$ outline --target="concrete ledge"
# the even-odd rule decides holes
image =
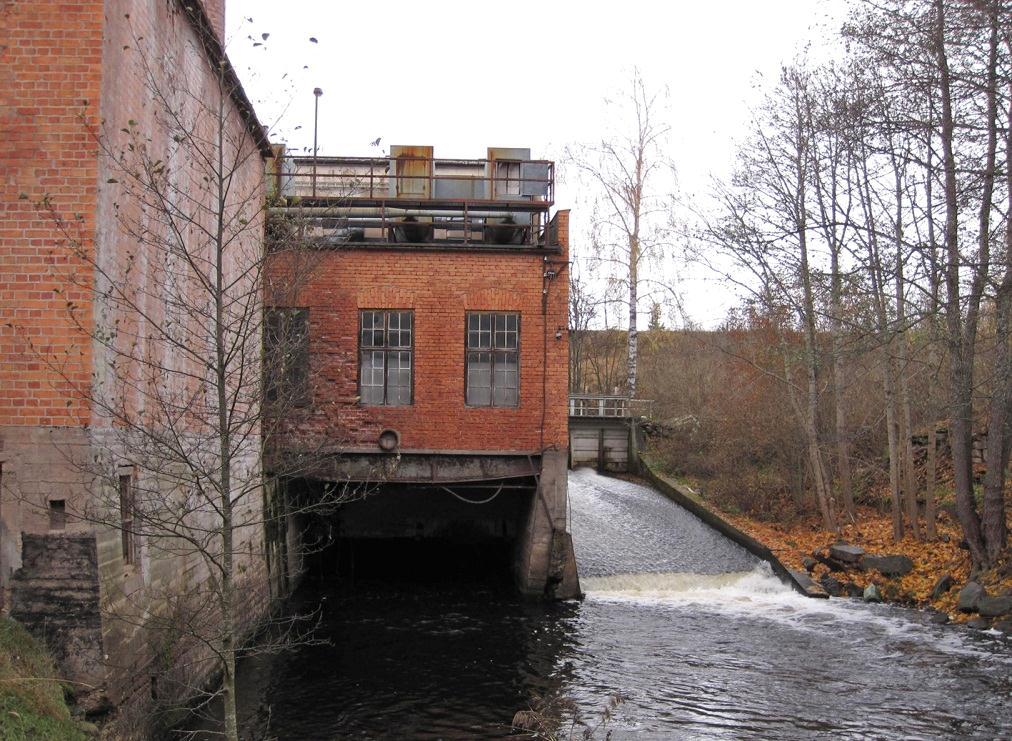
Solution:
[[[735,542],[760,559],[769,563],[774,573],[784,582],[801,594],[809,597],[824,598],[828,596],[821,588],[806,576],[804,581],[784,566],[768,547],[741,531],[701,504],[680,487],[666,480],[658,474],[640,456],[639,461],[640,473],[653,487],[680,506],[687,510],[729,539]]]

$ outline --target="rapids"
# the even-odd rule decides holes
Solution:
[[[506,737],[514,712],[528,707],[534,696],[555,698],[593,727],[614,692],[624,696],[608,726],[615,738],[682,739],[724,738],[785,739],[814,738],[1009,738],[1012,734],[1012,648],[1004,637],[931,624],[921,612],[843,599],[812,600],[781,584],[764,564],[649,488],[580,470],[570,475],[572,525],[585,600],[549,605],[521,601],[506,589],[475,585],[373,583],[349,592],[336,585],[306,584],[292,601],[294,609],[322,608],[317,636],[330,644],[297,647],[281,655],[244,660],[239,669],[240,706],[247,737],[289,739]]]

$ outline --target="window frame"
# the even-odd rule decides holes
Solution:
[[[385,407],[392,408],[409,407],[415,405],[415,343],[416,329],[414,308],[360,308],[357,315],[356,337],[357,341],[357,373],[358,405],[365,407]],[[383,402],[366,401],[363,394],[363,359],[365,351],[374,352],[382,352],[384,356],[383,377]],[[389,403],[389,379],[388,375],[390,354],[407,352],[409,356],[409,366],[408,399],[406,403]],[[363,318],[366,313],[383,314],[383,346],[363,345]],[[391,346],[389,340],[390,334],[390,315],[407,314],[410,318],[410,342],[408,346]],[[378,388],[378,386],[370,386],[367,388]],[[403,328],[396,330],[402,332]]]
[[[265,369],[263,381],[264,404],[273,407],[285,405],[291,408],[308,408],[312,402],[310,335],[310,312],[308,307],[269,306],[265,308],[263,335]],[[290,367],[297,367],[300,363],[286,364],[279,375],[274,368],[274,376],[268,369],[272,359],[268,357],[270,350],[267,338],[271,330],[271,318],[276,315],[283,316],[284,322],[289,326],[285,328],[285,340],[290,330],[292,317],[304,316],[303,331],[298,350],[301,356],[304,352],[304,369],[296,380],[288,378]],[[294,381],[298,383],[298,388],[292,389],[290,399],[286,397],[287,386],[292,385]]]
[[[521,197],[523,193],[523,174],[522,170],[523,160],[511,159],[495,159],[495,171],[493,177],[493,191],[495,199],[503,197],[507,199]]]
[[[521,390],[521,356],[522,316],[520,311],[512,310],[469,310],[465,312],[464,331],[464,401],[466,407],[476,409],[494,408],[499,409],[516,409],[520,408]],[[516,353],[516,397],[514,404],[497,404],[495,398],[496,352]],[[489,395],[489,402],[477,404],[469,401],[470,356],[471,352],[488,352],[490,356],[489,372],[490,376]],[[480,348],[472,349],[469,344],[470,321],[471,316],[487,315],[491,317],[490,328],[491,340],[487,351]],[[496,333],[495,324],[497,316],[514,316],[516,320],[516,344],[514,349],[496,347]]]
[[[67,528],[67,519],[66,498],[52,498],[48,500],[48,530],[53,531],[65,531]]]
[[[119,505],[121,540],[121,557],[125,565],[135,565],[138,560],[138,550],[137,535],[134,529],[136,517],[136,486],[133,474],[120,472],[117,479],[117,486],[119,498]]]

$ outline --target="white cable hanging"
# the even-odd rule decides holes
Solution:
[[[458,494],[449,488],[444,486],[440,487],[445,491],[461,501],[470,504],[480,505],[488,503],[492,501],[500,494],[503,489],[503,484],[500,484],[499,487],[491,496],[484,500],[476,501],[468,499]]]

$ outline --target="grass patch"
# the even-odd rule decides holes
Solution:
[[[6,741],[39,740],[79,741],[87,738],[72,719],[65,701],[62,683],[55,680],[56,672],[52,660],[42,647],[15,621],[0,616],[0,737]]]

